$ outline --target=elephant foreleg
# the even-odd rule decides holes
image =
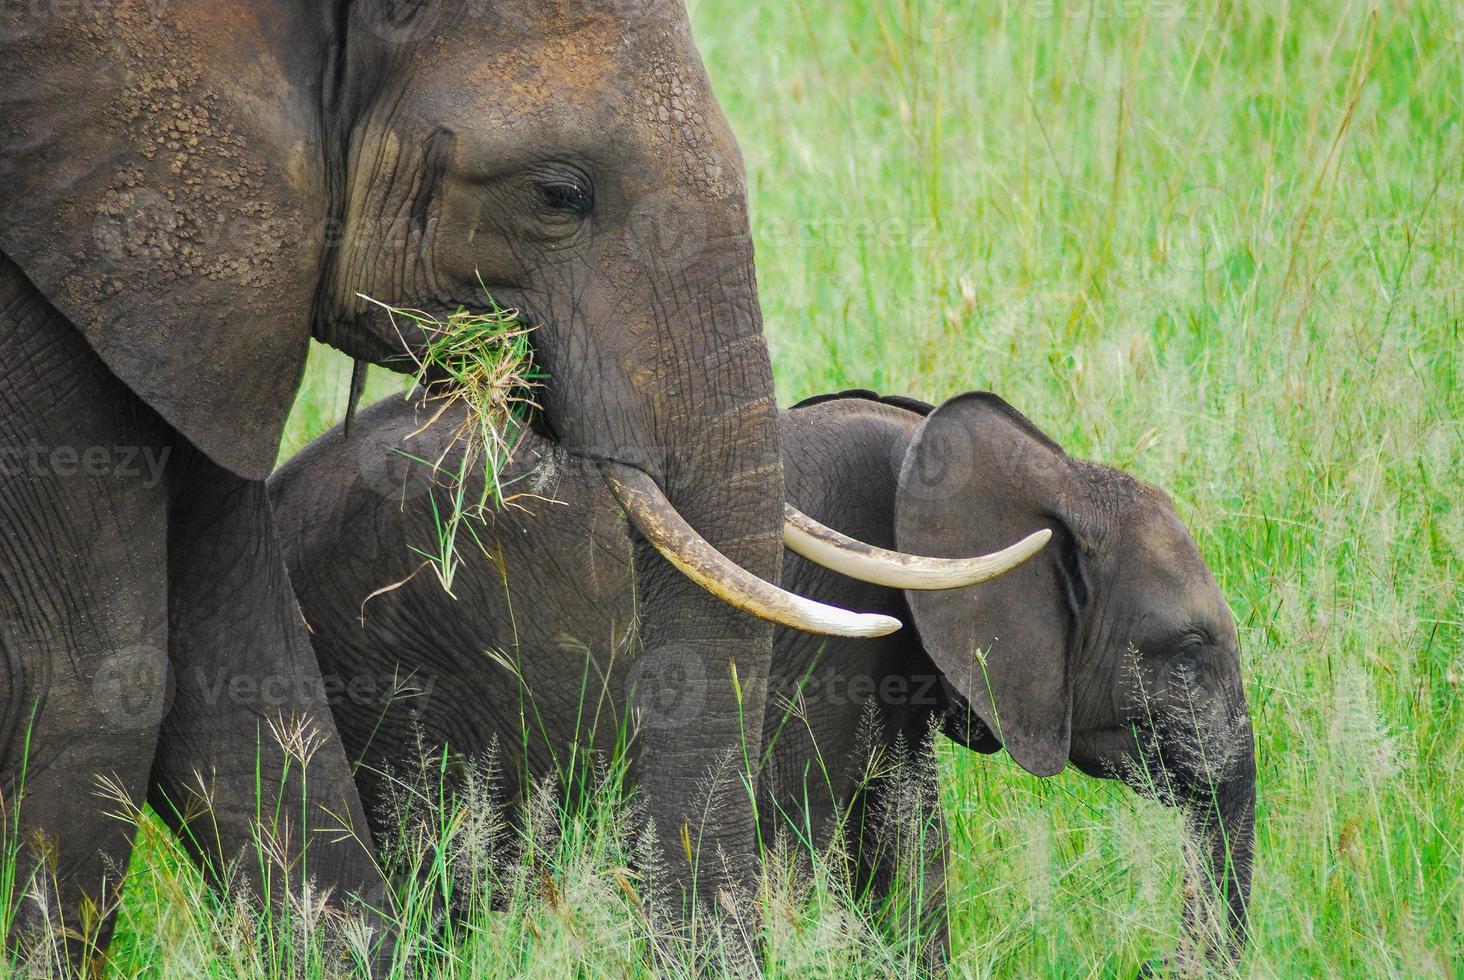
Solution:
[[[858,841],[855,850],[862,887],[874,916],[899,937],[919,937],[920,946],[912,964],[922,975],[945,976],[949,957],[949,928],[946,885],[949,844],[937,779],[936,762],[927,732],[918,749],[907,754],[890,750],[885,764],[890,770],[877,778],[856,797],[849,824]],[[912,740],[921,737],[914,732],[906,732]]]
[[[142,803],[166,692],[166,470],[171,434],[161,420],[112,375],[81,338],[5,258],[0,256],[0,334],[6,341],[0,368],[0,666],[0,837],[16,870],[6,900],[11,942],[46,969],[74,967],[106,946],[135,828],[114,816]]]
[[[337,900],[354,893],[378,909],[386,897],[371,848],[369,831],[301,614],[292,594],[264,484],[240,479],[191,449],[181,463],[169,531],[169,654],[175,678],[174,704],[163,722],[161,745],[154,765],[151,801],[201,862],[216,875],[233,861],[245,887],[278,906],[299,900],[306,882],[332,889]]]

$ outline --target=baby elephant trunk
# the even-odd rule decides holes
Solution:
[[[1256,771],[1251,724],[1247,718],[1236,738],[1235,753],[1223,776],[1191,794],[1185,803],[1187,837],[1184,914],[1187,934],[1195,953],[1214,964],[1235,963],[1247,939],[1247,905],[1250,893],[1256,800]]]

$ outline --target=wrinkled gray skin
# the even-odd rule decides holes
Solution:
[[[783,829],[823,845],[839,822],[876,897],[905,897],[934,937],[931,958],[940,960],[945,944],[944,835],[928,774],[932,728],[983,752],[1006,748],[1028,770],[1047,776],[1069,764],[1186,808],[1195,863],[1185,913],[1192,937],[1213,956],[1243,945],[1253,832],[1254,760],[1233,623],[1220,592],[1165,495],[1115,470],[1073,460],[1000,399],[983,392],[959,397],[939,408],[857,392],[808,402],[781,415],[789,500],[817,520],[866,542],[946,557],[988,553],[1041,526],[1053,530],[1052,543],[1014,573],[980,586],[944,593],[903,593],[849,579],[786,553],[783,581],[800,593],[848,608],[900,616],[908,628],[879,640],[831,640],[778,629],[758,789],[765,840]],[[483,538],[493,562],[469,548],[449,599],[426,571],[391,592],[366,597],[411,575],[421,562],[408,548],[433,542],[427,471],[390,453],[432,458],[445,447],[436,429],[411,437],[419,423],[412,405],[391,399],[367,410],[350,442],[329,432],[284,466],[269,482],[292,575],[324,671],[337,693],[332,704],[369,810],[390,836],[387,771],[413,773],[422,747],[475,758],[497,743],[510,794],[551,773],[570,781],[586,747],[608,752],[626,730],[636,733],[629,750],[697,737],[708,678],[697,661],[650,665],[636,657],[629,545],[622,515],[600,485],[570,453],[530,435],[505,475],[511,491],[547,497],[492,516]],[[894,881],[889,813],[912,805],[933,817],[924,830],[924,894],[911,900]],[[897,754],[900,743],[913,750],[915,764],[902,776],[866,778]],[[1216,925],[1213,884],[1221,885],[1227,936]],[[626,717],[629,695],[639,689],[639,721]],[[972,668],[977,647],[989,648],[984,673]]]
[[[0,16],[0,412],[0,705],[0,779],[6,828],[19,825],[23,877],[49,849],[60,887],[46,922],[25,902],[16,931],[61,924],[106,940],[107,916],[82,921],[86,903],[111,908],[131,839],[95,791],[101,777],[135,800],[150,799],[204,857],[237,857],[246,885],[278,894],[286,874],[261,881],[251,843],[257,755],[266,811],[286,814],[288,854],[310,840],[307,872],[322,886],[382,898],[370,853],[336,829],[363,816],[290,590],[264,490],[312,335],[356,357],[404,369],[403,340],[384,313],[356,296],[437,312],[484,307],[483,287],[533,325],[537,362],[549,375],[541,424],[580,456],[639,466],[712,544],[753,573],[776,580],[783,491],[768,357],[762,337],[741,159],[693,45],[681,0],[471,0],[178,0],[6,4]],[[697,663],[710,679],[696,731],[642,752],[637,775],[671,823],[709,760],[740,746],[728,662],[754,687],[767,672],[772,629],[712,599],[639,544],[634,558],[648,662]],[[747,869],[754,842],[751,806],[731,798],[698,833]],[[310,726],[319,742],[308,767],[310,833],[302,835],[300,773],[268,728],[280,719]]]

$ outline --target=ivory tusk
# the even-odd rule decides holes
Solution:
[[[648,475],[624,464],[605,462],[600,464],[603,479],[636,528],[670,563],[702,588],[733,606],[758,617],[797,630],[822,635],[856,638],[886,636],[902,627],[899,619],[879,614],[852,612],[789,593],[755,576],[721,554],[687,524]]]
[[[1051,537],[1050,529],[1041,529],[1006,548],[985,556],[958,559],[922,557],[884,549],[863,543],[819,523],[789,504],[785,504],[784,542],[789,549],[812,562],[858,580],[887,587],[915,590],[943,590],[963,587],[987,581],[1010,571],[1040,550]]]

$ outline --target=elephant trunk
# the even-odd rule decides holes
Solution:
[[[726,904],[722,891],[739,892],[755,868],[752,769],[760,753],[763,694],[771,663],[772,624],[726,602],[675,566],[646,534],[635,534],[634,560],[642,650],[632,671],[630,692],[639,732],[633,755],[636,779],[656,818],[661,854],[671,878],[702,906]],[[671,440],[660,487],[670,505],[690,529],[734,565],[773,587],[779,580],[782,556],[781,532],[784,492],[775,403],[766,348],[758,335],[720,349],[694,367],[707,376],[688,378],[685,383],[720,395],[687,399],[693,409]]]
[[[756,578],[775,586],[781,570],[784,491],[776,406],[753,269],[752,243],[739,212],[737,234],[714,237],[674,262],[650,251],[646,267],[626,270],[623,290],[594,317],[619,317],[616,329],[543,331],[536,336],[536,356],[550,379],[543,395],[544,417],[555,438],[574,457],[594,460],[602,476],[618,475],[644,499],[657,501],[716,553]],[[658,845],[640,856],[650,879],[702,902],[715,902],[723,885],[749,880],[753,874],[755,831],[747,769],[757,759],[762,728],[762,693],[772,656],[772,625],[727,603],[684,574],[638,529],[632,535],[638,650],[622,676],[631,730],[631,775]],[[679,898],[668,893],[665,904],[676,908]]]
[[[1235,754],[1227,773],[1204,792],[1193,793],[1184,805],[1189,849],[1186,864],[1184,917],[1187,935],[1208,960],[1237,960],[1247,940],[1247,905],[1249,900],[1254,842],[1256,791],[1256,770],[1251,725],[1246,721],[1235,746]]]

